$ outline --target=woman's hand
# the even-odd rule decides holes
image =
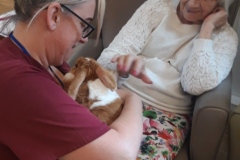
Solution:
[[[207,23],[211,23],[214,27],[215,28],[221,27],[221,26],[225,25],[227,21],[228,15],[225,9],[221,7],[216,7],[218,8],[215,8],[213,12],[207,17],[205,19],[203,23],[203,24]]]
[[[225,9],[221,7],[216,7],[213,12],[204,19],[201,30],[199,35],[199,39],[200,38],[212,39],[211,38],[213,30],[221,27],[226,24],[228,16],[228,15]]]
[[[133,93],[129,91],[121,90],[116,90],[120,96],[124,101],[124,106],[122,111],[120,115],[110,126],[110,130],[101,136],[92,141],[76,150],[60,158],[60,160],[77,160],[81,159],[88,160],[104,160],[108,159],[113,160],[135,160],[141,143],[142,137],[143,128],[142,109],[142,103],[140,97]],[[113,145],[113,142],[117,144],[118,145]]]
[[[147,77],[144,65],[144,62],[142,58],[138,56],[132,55],[119,55],[121,56],[116,56],[111,60],[113,63],[117,62],[117,69],[120,76],[130,74],[140,79],[144,82],[148,84],[151,84],[152,82],[148,76]]]
[[[117,89],[117,92],[119,96],[120,96],[123,101],[126,101],[132,98],[139,99],[137,100],[141,101],[140,97],[134,93],[130,91],[127,90]]]

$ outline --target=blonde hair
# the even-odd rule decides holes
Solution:
[[[15,12],[17,13],[7,20],[1,29],[2,31],[4,27],[6,27],[9,23],[13,22],[15,23],[18,21],[27,22],[28,24],[28,26],[30,26],[32,22],[40,12],[46,8],[49,4],[53,2],[57,2],[61,4],[68,5],[70,8],[78,4],[78,5],[88,1],[89,0],[14,0],[14,8]],[[97,12],[97,39],[99,38],[103,22],[105,10],[105,0],[96,0],[98,5]]]

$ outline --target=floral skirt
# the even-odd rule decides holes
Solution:
[[[189,132],[190,128],[190,115],[182,115],[168,112],[160,110],[146,104],[143,104],[144,109],[143,114],[143,137],[141,144],[140,149],[138,153],[137,160],[172,160],[176,156],[178,152],[181,148]]]

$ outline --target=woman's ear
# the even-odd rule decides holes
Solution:
[[[50,30],[55,30],[57,26],[57,24],[60,20],[60,15],[62,11],[61,9],[61,5],[58,3],[54,2],[50,4],[47,9],[47,25]]]

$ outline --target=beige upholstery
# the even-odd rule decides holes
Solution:
[[[198,160],[214,160],[217,155],[217,152],[219,149],[220,144],[227,128],[228,121],[228,117],[230,112],[231,94],[231,75],[229,75],[218,87],[198,97],[197,97],[194,110],[192,126],[191,132],[190,147],[190,155],[191,159]]]
[[[231,73],[218,87],[196,98],[194,109],[192,125],[191,134],[175,159],[176,160],[216,160],[214,159],[223,160],[228,160],[228,154],[228,121],[230,113],[231,89]],[[79,46],[76,50],[76,54],[70,58],[69,63],[72,66],[78,56],[87,56],[92,57],[96,59],[99,56],[103,49],[107,47],[121,28],[124,25],[134,12],[145,0],[107,0],[106,13],[103,26],[101,38],[96,48],[95,45],[95,40],[91,38],[86,46]],[[231,131],[236,129],[232,123],[239,123],[239,114],[238,116],[238,120],[234,118],[234,122],[231,123]],[[234,159],[238,152],[232,149],[231,160],[237,160]],[[239,137],[239,132],[233,132],[233,138]],[[234,140],[231,136],[231,141],[235,141]],[[235,145],[231,143],[231,147]],[[240,147],[236,148],[240,151]],[[233,117],[237,116],[235,114]]]
[[[0,15],[9,11],[13,9],[13,5],[14,1],[12,0],[0,0]]]
[[[231,116],[230,121],[230,153],[229,160],[240,160],[240,106],[238,106],[234,111]]]

